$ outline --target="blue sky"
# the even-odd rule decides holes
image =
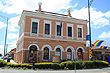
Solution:
[[[38,9],[38,3],[41,2],[42,2],[42,10],[45,11],[54,12],[56,13],[67,14],[67,9],[70,8],[71,8],[71,13],[72,17],[82,19],[88,19],[88,9],[87,11],[88,0],[0,0],[0,15],[4,16],[9,18],[9,26],[7,40],[8,47],[8,51],[16,47],[16,43],[19,36],[19,31],[18,22],[20,18],[20,16],[23,10],[27,10],[34,11]],[[92,41],[100,40],[104,40],[109,43],[110,43],[110,8],[109,3],[110,5],[110,0],[93,0],[93,2],[91,6],[91,25]],[[0,38],[0,53],[4,54],[3,53],[4,44],[5,38],[6,23],[6,19],[3,19],[1,16],[0,19],[0,35],[1,33]]]

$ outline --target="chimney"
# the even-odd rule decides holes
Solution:
[[[41,8],[41,4],[43,3],[39,2],[38,4],[39,6],[38,10],[40,13],[42,9]]]
[[[71,17],[70,9],[71,10],[70,8],[66,9],[68,10],[68,17]]]

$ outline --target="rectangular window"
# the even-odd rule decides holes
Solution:
[[[80,28],[78,28],[78,38],[82,38],[82,29]]]
[[[61,36],[61,26],[59,25],[57,25],[57,36]]]
[[[72,27],[68,27],[68,37],[72,37]]]
[[[38,23],[36,22],[32,22],[32,33],[37,33],[38,25]]]
[[[49,36],[50,32],[50,24],[45,24],[45,34],[48,34]]]

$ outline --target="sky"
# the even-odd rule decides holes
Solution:
[[[5,40],[6,26],[6,22],[7,24],[6,18],[8,18],[8,32],[7,37],[8,51],[8,53],[11,49],[16,48],[16,44],[19,37],[19,29],[18,22],[22,13],[23,10],[27,10],[32,11],[38,10],[38,3],[41,2],[42,2],[42,10],[45,11],[58,13],[63,14],[67,14],[67,9],[70,8],[71,8],[71,14],[73,18],[83,19],[88,20],[88,0],[0,0],[0,53],[2,53],[3,55],[4,49]],[[103,40],[107,42],[108,43],[110,43],[110,5],[110,0],[93,0],[92,4],[90,8],[90,15],[91,27],[92,41],[101,40]],[[2,16],[4,17],[1,17]]]

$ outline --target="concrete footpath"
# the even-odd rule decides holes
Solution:
[[[75,73],[75,70],[26,70],[18,69],[20,70],[16,69],[0,69],[0,73]],[[76,70],[76,73],[110,73],[110,67],[106,68],[98,69],[86,69]]]

